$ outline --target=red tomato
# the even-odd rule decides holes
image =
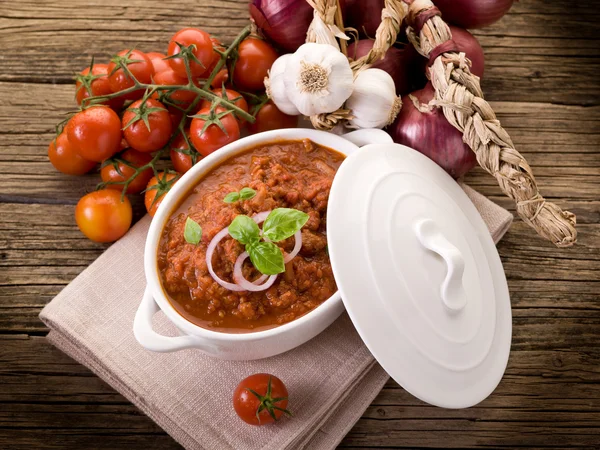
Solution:
[[[89,67],[85,69],[77,76],[76,83],[76,101],[80,106],[84,99],[93,96],[109,95],[113,93],[108,80],[108,65],[104,64],[93,64],[91,76]],[[122,108],[125,99],[122,96],[101,102],[118,111]]]
[[[80,156],[69,141],[65,132],[63,132],[54,140],[50,144],[48,148],[48,153],[49,159],[53,166],[60,172],[71,175],[82,175],[92,170],[96,165],[96,163],[85,159]]]
[[[87,160],[91,161],[100,162],[109,158],[120,150],[122,136],[121,127],[121,122],[117,114],[110,108],[103,106],[94,106],[77,113],[71,118],[67,125],[66,130],[68,139],[80,156]]]
[[[257,113],[255,117],[255,123],[248,123],[248,129],[251,134],[271,130],[287,128],[293,128],[297,127],[298,121],[298,116],[291,116],[284,113],[279,110],[272,101],[268,101]]]
[[[221,87],[227,81],[228,77],[228,71],[225,66],[217,73],[217,74],[211,83],[211,87]],[[223,53],[226,49],[217,38],[211,36],[210,40],[211,40],[214,49],[217,49]],[[206,78],[212,73],[214,69],[221,59],[219,54],[215,52],[215,58],[212,65],[210,67],[206,72]]]
[[[179,126],[180,122],[184,116],[184,112],[182,110],[168,104],[167,108],[171,121],[173,130],[177,130]]]
[[[114,190],[103,189],[88,194],[81,198],[78,203],[75,210],[75,216],[76,222],[80,230],[91,240],[97,242],[111,242],[115,241],[121,237],[129,230],[132,220],[132,209],[131,204],[126,196],[121,202],[121,193]]]
[[[101,170],[101,180],[106,183],[124,182],[130,179],[134,174],[136,169],[149,163],[153,159],[149,154],[140,152],[133,149],[127,149],[117,157],[108,160],[104,162]],[[153,175],[153,169],[149,167],[140,173],[129,183],[126,194],[137,194],[144,190],[148,182]],[[122,191],[125,184],[107,184],[105,188]]]
[[[170,68],[170,65],[166,59],[165,61],[166,55],[158,52],[149,52],[145,55],[151,60],[153,67],[155,75],[156,74]]]
[[[257,91],[264,90],[264,78],[269,74],[267,73],[278,56],[274,49],[266,41],[256,38],[248,38],[241,42],[238,51],[239,56],[234,68],[233,77],[234,86],[242,91]]]
[[[216,75],[211,83],[211,87],[218,89],[223,88],[221,87],[226,84],[229,79],[229,73],[227,69],[223,68]]]
[[[190,136],[192,144],[201,155],[205,156],[240,138],[240,130],[238,122],[232,113],[223,114],[223,110],[219,108],[212,114],[209,108],[205,108],[198,111],[197,115],[206,116],[207,119],[195,117],[192,120],[190,128]],[[223,125],[225,132],[216,124],[212,123],[203,131],[204,126],[207,120],[217,120],[217,117]]]
[[[181,133],[178,133],[177,137],[173,141],[171,145],[170,156],[174,168],[177,172],[182,174],[186,172],[198,161],[199,157],[195,149],[189,147],[186,141]],[[189,140],[189,129],[185,130]]]
[[[165,195],[175,183],[179,179],[178,175],[171,172],[159,172],[157,176],[151,178],[147,185],[144,198],[145,208],[153,218]]]
[[[138,82],[146,84],[151,83],[154,72],[153,64],[146,54],[138,50],[123,50],[117,54],[116,59],[121,59]],[[110,86],[113,92],[118,92],[134,86],[134,80],[127,75],[122,68],[116,69],[117,65],[113,60],[108,66],[109,80]],[[140,89],[124,95],[123,98],[133,100],[140,98],[143,95],[144,91]]]
[[[165,70],[154,75],[154,80],[155,84],[166,86],[185,85],[189,84],[187,78],[178,76],[171,68]],[[197,94],[188,90],[179,89],[168,94],[172,102],[183,108],[187,108],[196,98]],[[155,93],[152,98],[157,98],[159,93]]]
[[[136,150],[143,152],[152,152],[160,149],[166,145],[172,134],[172,128],[171,119],[167,110],[162,103],[150,98],[145,101],[139,100],[131,104],[124,113],[122,121],[122,126],[124,130],[124,135],[130,146]],[[144,121],[143,117],[147,117],[149,128]],[[149,109],[159,108],[160,109],[149,113]]]
[[[213,46],[209,34],[201,30],[193,28],[186,28],[177,32],[170,41],[168,48],[168,56],[172,56],[178,54],[181,50],[178,43],[187,47],[194,45],[195,47],[192,52],[200,64],[191,58],[189,59],[190,69],[192,76],[196,77],[204,75],[212,64],[217,55],[213,50]],[[184,59],[179,57],[167,60],[176,74],[187,79],[187,75],[185,67]]]
[[[291,415],[291,413],[286,409],[288,404],[288,392],[283,382],[278,378],[272,375],[264,373],[259,373],[250,376],[241,381],[236,388],[233,395],[233,402],[234,410],[241,419],[247,423],[253,425],[263,425],[271,423],[277,420],[284,414]]]
[[[226,94],[228,99],[232,101],[236,106],[240,108],[246,112],[248,112],[248,105],[246,99],[239,93],[231,89],[225,89]],[[203,100],[201,104],[200,109],[210,108],[211,102],[208,100]],[[223,88],[213,89],[212,90],[213,93],[222,98],[223,98]],[[242,118],[236,116],[239,121],[241,126],[245,125],[246,120]]]

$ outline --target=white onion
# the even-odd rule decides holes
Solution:
[[[243,252],[237,259],[234,268],[233,276],[234,280],[238,285],[244,289],[252,292],[256,292],[265,290],[271,287],[275,281],[278,275],[272,275],[268,277],[268,281],[262,284],[258,285],[256,284],[262,277],[255,281],[256,282],[251,282],[244,277],[242,271],[242,267],[244,260],[250,256],[247,252]],[[264,274],[263,277],[267,277]]]
[[[228,228],[225,228],[215,235],[209,244],[206,253],[206,261],[209,272],[213,279],[219,284],[223,287],[232,291],[236,291],[238,292],[246,290],[240,286],[236,284],[227,282],[218,277],[214,271],[212,265],[212,257],[215,249],[218,244],[222,239],[228,235]]]
[[[301,232],[299,229],[294,235],[295,240],[295,244],[293,249],[291,253],[285,255],[284,259],[284,263],[287,263],[297,256],[302,246],[302,239]]]

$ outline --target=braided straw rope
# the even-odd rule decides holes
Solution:
[[[409,6],[407,35],[417,51],[427,57],[435,58],[429,70],[429,76],[435,91],[434,104],[442,107],[444,115],[453,126],[463,133],[463,139],[476,154],[477,161],[488,172],[496,178],[504,193],[515,201],[517,212],[522,219],[536,230],[538,234],[554,243],[558,247],[568,247],[576,242],[577,236],[575,215],[544,199],[540,194],[533,174],[526,160],[515,148],[508,133],[503,129],[492,108],[483,97],[478,77],[470,73],[470,63],[463,54],[452,49],[451,32],[430,0],[404,0]],[[415,26],[423,25],[420,32],[416,33]]]
[[[367,54],[350,64],[355,77],[363,70],[368,68],[375,62],[383,57],[387,51],[395,42],[402,23],[408,11],[405,4],[396,0],[385,0],[385,6],[382,12],[382,21],[377,29],[373,47]],[[339,0],[307,0],[314,10],[316,16],[327,25],[333,25],[342,30],[344,29],[342,21],[341,10],[339,6]],[[352,111],[343,107],[334,112],[315,115],[310,117],[312,125],[317,129],[328,131],[333,129],[337,125],[352,119]],[[317,42],[316,35],[309,30],[306,42]],[[341,50],[346,55],[346,42],[341,39]]]

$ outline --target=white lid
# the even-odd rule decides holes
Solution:
[[[344,161],[335,177],[330,195],[327,219],[328,245],[333,271],[346,308],[363,341],[384,369],[407,391],[428,403],[447,408],[469,407],[485,399],[497,386],[506,368],[511,342],[511,313],[508,289],[500,258],[486,225],[472,203],[457,183],[438,166],[422,154],[399,144],[371,144],[352,154]]]

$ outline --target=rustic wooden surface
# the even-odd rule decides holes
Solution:
[[[342,448],[430,448],[461,447],[600,448],[600,60],[600,1],[570,2],[531,0],[516,3],[508,16],[494,26],[477,32],[488,59],[483,88],[518,147],[533,166],[544,195],[577,214],[580,243],[574,248],[559,250],[537,238],[528,227],[518,220],[498,246],[509,281],[514,316],[513,345],[507,372],[494,394],[475,408],[455,411],[426,406],[390,381],[342,443]],[[180,447],[156,425],[94,375],[45,342],[46,329],[37,317],[41,308],[105,249],[92,243],[79,234],[73,219],[73,204],[97,183],[97,176],[69,177],[55,172],[47,160],[46,149],[55,123],[73,107],[72,73],[84,67],[92,54],[99,60],[132,44],[147,50],[163,50],[170,35],[183,26],[199,26],[227,41],[246,24],[246,0],[127,1],[43,0],[16,2],[0,0],[0,307],[0,449],[147,449],[174,449]],[[471,185],[502,205],[512,207],[491,178],[478,169],[467,178]]]

